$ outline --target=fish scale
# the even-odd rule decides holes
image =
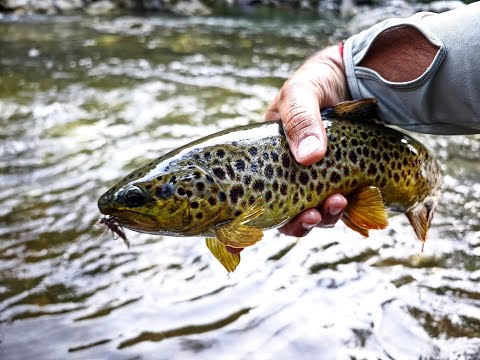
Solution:
[[[99,199],[99,206],[102,213],[111,217],[121,225],[136,231],[179,236],[199,236],[216,237],[224,246],[240,248],[251,245],[261,238],[261,230],[281,226],[306,209],[319,206],[330,195],[340,193],[347,197],[349,204],[342,218],[347,226],[366,236],[369,229],[382,229],[388,224],[385,208],[406,214],[419,239],[424,241],[439,195],[441,180],[440,172],[436,161],[422,144],[405,134],[377,123],[376,101],[369,99],[356,102],[346,102],[321,112],[328,138],[328,151],[320,162],[306,167],[297,163],[289,149],[280,121],[248,125],[223,131],[190,143],[155,160],[128,175]],[[221,247],[210,244],[209,247],[220,261],[229,255],[217,253]]]

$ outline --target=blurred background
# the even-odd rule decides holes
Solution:
[[[197,138],[228,127],[262,121],[263,112],[285,80],[312,53],[388,16],[407,16],[419,10],[441,11],[464,5],[458,1],[419,3],[401,0],[352,3],[333,0],[309,1],[105,0],[0,0],[0,245],[0,359],[210,359],[220,357],[224,359],[480,359],[480,136],[443,137],[413,134],[437,153],[444,175],[444,191],[424,252],[404,216],[392,217],[390,226],[366,239],[339,224],[332,230],[314,230],[304,239],[282,236],[276,230],[267,231],[263,241],[242,252],[242,264],[230,276],[208,251],[202,239],[165,237],[126,232],[132,244],[130,249],[95,224],[100,216],[96,204],[97,198],[126,173],[172,149]]]

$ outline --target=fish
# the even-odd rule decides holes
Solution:
[[[424,243],[440,194],[442,177],[437,160],[425,146],[408,135],[383,125],[377,113],[377,102],[374,98],[340,103],[333,107],[322,109],[321,114],[328,138],[328,148],[324,158],[315,164],[306,167],[296,162],[289,148],[285,133],[280,121],[257,123],[225,130],[194,141],[151,161],[126,176],[99,198],[98,205],[101,213],[108,217],[110,228],[121,226],[137,232],[171,236],[205,237],[207,247],[228,272],[233,272],[240,262],[240,251],[260,241],[264,231],[282,226],[304,210],[317,207],[330,195],[340,193],[347,198],[348,204],[341,218],[346,226],[368,238],[370,230],[385,229],[388,225],[388,211],[406,215],[418,239]]]

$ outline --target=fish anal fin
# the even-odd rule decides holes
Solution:
[[[359,233],[363,236],[368,238],[369,236],[369,230],[360,227],[353,222],[348,215],[349,214],[343,213],[341,219],[345,225],[351,229]]]
[[[418,239],[424,243],[426,239],[427,232],[430,226],[438,199],[435,197],[427,197],[424,201],[409,209],[405,214],[413,228]]]
[[[215,238],[206,238],[205,240],[208,248],[215,257],[225,268],[229,273],[234,271],[240,262],[240,253],[234,254],[229,252],[222,243],[221,243]]]
[[[218,226],[215,230],[215,234],[217,238],[223,245],[235,248],[242,248],[250,246],[261,240],[263,236],[263,230],[246,224],[258,217],[264,212],[264,208],[259,201],[257,201],[244,212],[229,222]]]
[[[348,101],[340,103],[333,107],[322,110],[322,117],[341,119],[347,120],[355,122],[360,122],[378,124],[384,124],[380,120],[377,113],[377,100],[373,98],[367,98],[362,100],[354,101]]]
[[[342,219],[349,227],[365,236],[361,229],[371,230],[384,229],[388,226],[388,215],[380,190],[376,187],[369,186],[371,187],[366,187],[348,197],[348,204],[343,216]]]

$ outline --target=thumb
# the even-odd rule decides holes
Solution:
[[[327,142],[327,138],[320,114],[320,109],[319,96],[313,88],[303,83],[287,82],[281,91],[278,103],[279,107],[279,111],[291,150],[296,160],[303,165],[311,165],[321,160],[324,156],[326,152]]]

